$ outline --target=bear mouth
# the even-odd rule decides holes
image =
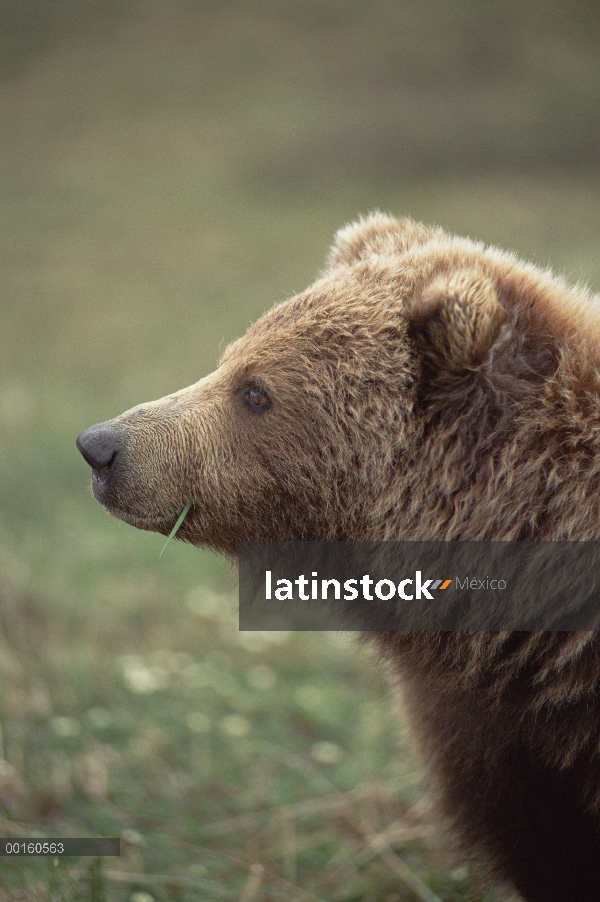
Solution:
[[[175,523],[181,511],[179,509],[174,512],[150,514],[138,512],[122,501],[116,493],[98,473],[92,472],[92,491],[96,499],[110,515],[134,527],[148,531],[152,531],[168,535]]]
[[[177,514],[173,514],[162,517],[141,515],[133,513],[103,502],[103,507],[114,517],[136,528],[166,535],[170,533],[177,519]],[[183,530],[178,530],[178,534]]]

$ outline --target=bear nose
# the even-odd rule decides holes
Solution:
[[[123,446],[123,438],[120,430],[100,424],[87,429],[78,436],[76,443],[78,449],[88,464],[96,471],[106,470],[115,466]]]

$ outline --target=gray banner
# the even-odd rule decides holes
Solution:
[[[600,630],[600,542],[439,542],[307,543],[242,543],[239,556],[240,630],[419,630],[423,631],[480,630]]]
[[[115,856],[120,856],[120,838],[15,838],[0,838],[0,856],[12,857],[35,856],[41,856],[60,857],[65,855],[70,856],[90,856],[94,857]]]

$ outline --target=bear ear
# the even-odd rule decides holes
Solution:
[[[357,221],[342,228],[336,234],[327,263],[327,269],[331,270],[339,266],[354,264],[373,254],[393,254],[402,253],[412,245],[426,242],[434,236],[435,231],[408,219],[398,220],[391,216],[377,211],[366,217],[362,217]]]
[[[405,310],[409,326],[409,332],[426,361],[437,369],[456,372],[476,369],[485,361],[492,346],[497,339],[506,314],[491,280],[481,273],[473,270],[466,270],[440,276],[428,285],[421,295],[414,299]]]

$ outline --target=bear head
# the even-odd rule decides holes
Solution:
[[[233,555],[241,541],[509,538],[540,537],[551,449],[546,434],[552,426],[555,445],[561,434],[555,406],[543,401],[564,391],[569,380],[585,380],[583,361],[590,357],[584,338],[594,330],[577,328],[589,299],[581,289],[568,288],[563,281],[498,250],[405,220],[376,213],[339,231],[324,272],[309,289],[275,306],[225,351],[216,370],[193,385],[85,430],[78,438],[78,448],[92,468],[92,492],[110,513],[137,527],[168,534],[187,502],[192,504],[177,537]],[[575,367],[562,349],[571,335],[578,334],[579,364]]]

